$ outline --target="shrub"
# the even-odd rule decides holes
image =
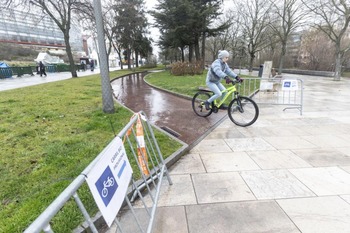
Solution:
[[[176,76],[193,75],[198,75],[203,73],[203,69],[201,66],[201,62],[196,62],[192,63],[186,62],[177,62],[171,65],[171,73]]]

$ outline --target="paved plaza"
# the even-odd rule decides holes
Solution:
[[[350,232],[350,80],[334,81],[330,78],[303,76],[304,84],[304,110],[302,115],[294,109],[283,111],[283,106],[261,105],[259,120],[253,125],[246,128],[235,126],[228,118],[170,168],[173,185],[169,186],[165,178],[160,196],[154,231],[158,233],[243,233],[274,232],[333,233]],[[136,229],[129,228],[130,232],[136,232]],[[108,232],[114,232],[114,228]]]

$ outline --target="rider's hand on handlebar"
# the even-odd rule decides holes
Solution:
[[[243,78],[242,80],[238,75],[236,78],[237,82],[242,83],[243,82]]]
[[[226,83],[227,84],[233,83],[232,82],[232,80],[228,77],[227,76],[225,77]]]

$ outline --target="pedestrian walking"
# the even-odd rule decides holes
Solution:
[[[41,60],[39,63],[40,75],[42,78],[42,75],[45,75],[46,78],[47,75],[45,71],[45,66]]]
[[[91,60],[90,63],[90,67],[91,71],[94,71],[94,60]]]

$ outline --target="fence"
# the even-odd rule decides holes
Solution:
[[[240,93],[247,93],[251,94],[254,100],[257,104],[280,105],[285,106],[284,110],[291,109],[298,109],[301,116],[303,109],[303,81],[300,79],[284,78],[278,75],[273,78],[244,78],[244,82],[240,87]]]
[[[54,232],[50,225],[50,221],[71,198],[73,197],[92,232],[98,232],[77,193],[78,189],[83,185],[86,180],[88,183],[92,176],[91,173],[101,162],[108,151],[114,146],[117,138],[120,142],[123,138],[123,147],[130,160],[134,161],[137,165],[133,172],[132,178],[128,179],[126,187],[128,190],[124,196],[123,211],[119,211],[119,216],[113,219],[113,222],[121,232],[125,232],[125,226],[120,222],[122,212],[126,209],[130,210],[133,217],[132,223],[139,232],[152,232],[160,190],[163,178],[166,176],[169,184],[173,184],[169,175],[159,147],[151,126],[144,114],[141,112],[132,117],[130,121],[117,136],[84,170],[47,208],[24,232],[29,233],[44,231],[50,233]],[[141,223],[135,211],[132,203],[136,197],[139,197],[148,216],[148,221]],[[109,197],[108,192],[112,194],[113,189],[108,188],[115,185],[116,177],[109,176],[107,181],[103,181],[101,197]],[[122,164],[121,169],[118,174],[119,177],[127,168],[126,162],[119,158],[118,163]],[[143,194],[145,191],[152,201],[150,207],[145,203]],[[121,186],[118,182],[117,189]],[[90,188],[92,195],[94,190]],[[130,227],[130,221],[126,227]],[[95,198],[97,205],[99,201]],[[142,129],[140,134],[140,126]]]
[[[0,70],[0,78],[10,78],[15,75],[18,77],[20,77],[26,74],[33,76],[38,72],[37,69],[39,67],[33,66],[28,66],[24,67],[1,67]],[[46,72],[52,73],[57,72],[70,72],[71,70],[70,65],[66,64],[58,64],[56,65],[48,65],[44,68],[46,68]],[[85,71],[86,69],[83,64],[76,64],[75,66],[77,71]]]

